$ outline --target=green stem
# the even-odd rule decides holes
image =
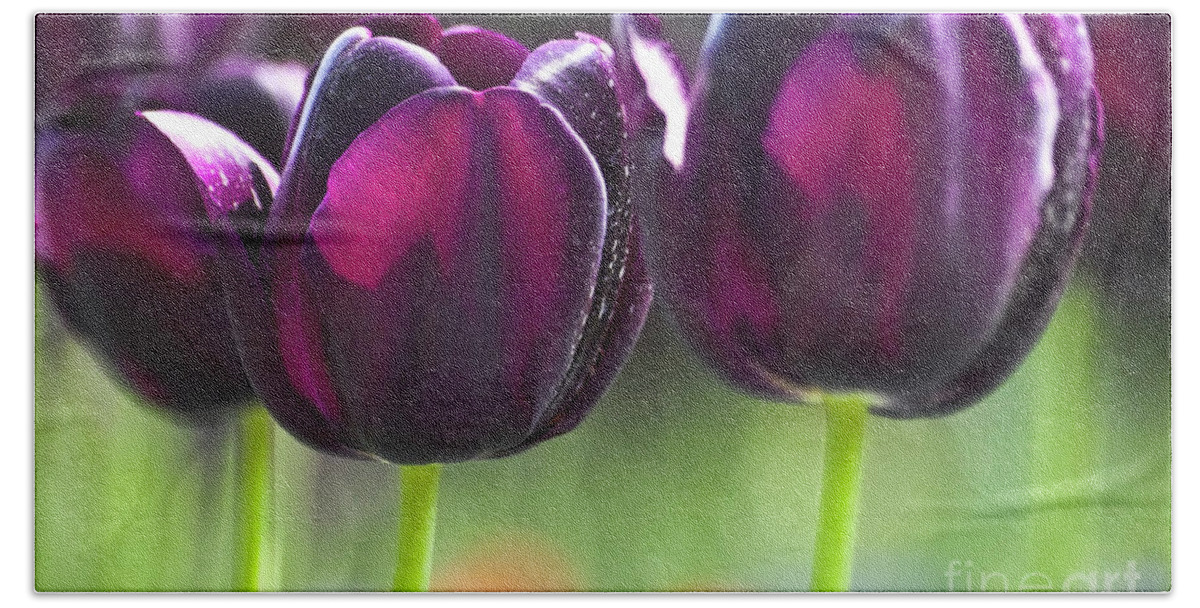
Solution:
[[[400,466],[401,490],[398,548],[398,555],[393,585],[393,591],[428,591],[429,586],[436,513],[437,494],[441,465]]]
[[[826,395],[822,401],[827,420],[827,428],[822,490],[817,527],[812,580],[812,591],[849,591],[856,516],[860,493],[865,423],[868,416],[868,400],[859,394],[844,395]]]
[[[272,449],[272,423],[265,409],[261,407],[254,407],[243,413],[239,451],[239,467],[237,481],[240,512],[238,532],[240,536],[236,539],[235,572],[234,591],[258,591],[262,549],[267,515]]]

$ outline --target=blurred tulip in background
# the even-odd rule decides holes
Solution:
[[[1101,138],[1100,104],[1094,91],[1092,52],[1082,17],[1064,15],[933,15],[791,16],[731,15],[713,19],[691,90],[688,76],[647,16],[622,18],[615,35],[623,42],[630,105],[654,102],[661,119],[651,113],[640,133],[643,166],[637,174],[638,211],[644,215],[652,272],[681,328],[698,352],[735,385],[758,395],[809,402],[822,392],[865,392],[877,414],[899,417],[944,415],[974,403],[1004,381],[1038,340],[1061,296],[1087,224]]]

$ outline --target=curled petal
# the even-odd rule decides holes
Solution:
[[[606,180],[626,181],[622,148],[626,133],[623,127],[622,108],[615,91],[615,72],[612,49],[603,41],[587,34],[579,34],[578,40],[555,40],[540,46],[530,55],[512,80],[511,86],[534,94],[559,112],[586,143],[601,166]]]
[[[265,209],[259,190],[264,183],[269,189],[267,199],[271,198],[279,183],[278,173],[260,154],[230,131],[206,119],[186,113],[168,110],[140,112],[139,114],[167,136],[184,157],[199,181],[210,220],[227,217],[237,212],[242,205],[252,205],[260,210]]]
[[[432,53],[411,43],[385,37],[372,37],[366,28],[351,28],[335,40],[317,68],[301,109],[284,168],[284,183],[280,192],[279,223],[291,219],[300,223],[286,228],[302,233],[309,218],[322,198],[329,169],[354,138],[396,104],[426,89],[453,84],[453,79]]]
[[[618,15],[614,18],[613,33],[618,49],[619,93],[626,110],[628,130],[636,137],[661,137],[663,156],[677,169],[682,163],[689,111],[689,80],[687,71],[670,46],[661,37],[661,25],[657,17],[649,15]]]
[[[605,349],[606,336],[614,315],[624,303],[615,302],[622,288],[622,280],[626,273],[632,223],[629,183],[631,163],[623,109],[617,96],[612,49],[601,40],[586,34],[579,34],[577,40],[554,41],[541,46],[532,53],[513,82],[514,86],[533,93],[560,112],[585,142],[599,165],[604,178],[608,203],[605,237],[601,258],[602,262],[587,321],[570,369],[564,378],[559,400],[564,400],[586,376],[593,374],[598,352]],[[622,352],[617,362],[605,361],[617,368],[624,357]]]

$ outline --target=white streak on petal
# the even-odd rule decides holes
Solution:
[[[664,45],[647,40],[638,35],[636,31],[630,31],[630,45],[634,61],[646,85],[647,95],[663,114],[666,120],[663,149],[664,156],[677,170],[683,163],[688,117],[688,106],[687,89],[682,78]]]

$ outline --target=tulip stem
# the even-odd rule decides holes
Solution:
[[[401,487],[398,547],[398,555],[392,591],[428,591],[430,579],[436,515],[437,496],[441,465],[435,464],[411,466],[400,466]]]
[[[258,591],[262,549],[269,499],[270,465],[273,451],[272,426],[269,415],[263,407],[252,407],[243,414],[239,451],[239,468],[237,477],[240,518],[236,543],[234,591]]]
[[[865,424],[868,416],[868,399],[859,394],[825,395],[821,401],[826,414],[827,427],[822,489],[817,526],[812,579],[812,591],[849,591],[855,528],[860,491]]]

